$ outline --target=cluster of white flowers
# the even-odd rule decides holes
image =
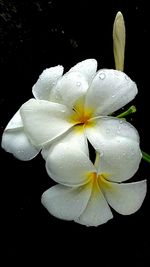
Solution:
[[[121,108],[132,100],[137,93],[137,85],[123,72],[118,70],[108,69],[101,69],[97,71],[97,63],[95,59],[87,59],[77,64],[63,75],[63,66],[52,67],[43,71],[32,90],[34,97],[25,103],[20,108],[8,124],[4,132],[2,139],[2,147],[19,159],[24,160],[29,160],[33,158],[41,151],[43,157],[46,162],[46,170],[49,175],[57,184],[42,194],[42,203],[50,213],[59,218],[67,220],[73,220],[81,224],[91,226],[96,226],[106,222],[113,217],[110,206],[119,213],[125,215],[133,213],[140,208],[146,193],[146,180],[130,183],[122,183],[132,177],[138,169],[141,159],[141,151],[139,145],[139,136],[137,130],[129,123],[126,120],[110,116],[117,110]],[[95,150],[96,157],[94,165],[90,160],[88,143],[89,141]]]

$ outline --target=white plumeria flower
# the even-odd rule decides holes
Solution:
[[[27,160],[33,158],[39,151],[39,150],[57,139],[57,138],[71,130],[76,138],[79,133],[84,130],[86,140],[87,137],[97,151],[101,152],[106,148],[102,146],[102,141],[107,139],[108,143],[111,142],[111,138],[110,131],[119,137],[120,131],[122,127],[120,119],[116,119],[111,117],[105,117],[124,106],[134,98],[137,93],[137,88],[135,83],[124,73],[120,71],[107,69],[100,70],[96,73],[97,65],[96,59],[89,59],[79,63],[69,70],[66,74],[62,76],[63,72],[63,66],[57,66],[44,70],[37,82],[33,87],[33,94],[36,99],[31,99],[25,103],[13,118],[6,128],[3,135],[2,145],[5,150],[12,153],[17,157],[23,160]],[[124,123],[124,128],[128,131],[128,124]],[[116,132],[116,123],[118,127]]]
[[[86,137],[98,152],[102,153],[106,146],[105,139],[110,144],[112,139],[112,134],[119,138],[122,127],[126,133],[129,129],[130,125],[122,120],[107,116],[125,105],[133,99],[137,93],[137,86],[126,74],[120,71],[107,69],[103,69],[96,72],[97,66],[97,61],[93,59],[89,59],[79,63],[72,68],[65,75],[61,76],[63,71],[63,67],[59,66],[45,70],[42,74],[33,88],[33,93],[36,99],[31,99],[21,107],[20,112],[23,123],[25,133],[32,144],[40,149],[50,144],[58,138],[60,139],[62,135],[71,131],[73,132],[75,137],[84,130],[85,138],[84,144],[87,144]]]
[[[131,140],[130,144],[135,150],[134,156],[130,153],[122,154],[122,147],[117,147],[114,149],[108,147],[108,151],[98,158],[98,156],[94,166],[87,155],[78,148],[81,146],[75,144],[71,149],[66,139],[61,143],[52,146],[46,161],[46,167],[49,174],[58,184],[45,191],[42,196],[42,203],[49,212],[56,217],[65,220],[73,220],[78,223],[88,226],[97,226],[104,223],[113,218],[113,216],[109,205],[120,214],[127,215],[134,213],[139,209],[146,195],[146,180],[130,183],[119,183],[125,181],[134,175],[138,168],[141,157],[136,136]]]

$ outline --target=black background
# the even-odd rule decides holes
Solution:
[[[125,67],[125,72],[138,84],[139,94],[133,102],[137,108],[137,113],[131,116],[131,122],[138,130],[141,137],[141,148],[145,151],[150,153],[149,136],[149,82],[149,37],[150,33],[149,18],[149,9],[146,1],[100,1],[92,0],[88,1],[82,0],[78,1],[36,0],[31,1],[27,0],[0,0],[1,10],[0,14],[1,56],[1,64],[2,68],[0,73],[1,89],[0,105],[1,109],[1,134],[14,113],[25,101],[32,97],[31,88],[44,68],[60,64],[64,66],[66,71],[76,63],[87,58],[96,58],[99,64],[99,68],[114,68],[112,44],[112,27],[115,15],[120,10],[124,15],[126,25],[127,37]],[[148,266],[147,261],[149,257],[149,211],[148,207],[149,199],[149,191],[140,211],[130,216],[121,216],[114,212],[114,219],[98,228],[89,228],[70,222],[61,221],[51,216],[42,206],[40,202],[41,194],[53,184],[45,171],[44,162],[40,155],[30,162],[21,162],[1,149],[1,195],[3,195],[1,203],[4,210],[2,218],[5,227],[1,228],[4,237],[6,258],[17,261],[21,267],[26,259],[29,264],[32,257],[35,261],[41,258],[44,262],[48,258],[48,265],[53,266],[59,263],[68,265],[79,264],[87,260],[94,266],[95,264],[108,266],[113,265],[124,266],[124,264],[139,266]],[[139,171],[135,176],[134,180],[150,179],[150,166],[142,160]]]

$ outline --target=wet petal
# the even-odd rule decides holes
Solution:
[[[89,157],[79,149],[76,148],[76,144],[74,142],[70,148],[70,145],[63,143],[59,143],[59,144],[55,146],[51,149],[48,157],[46,163],[46,168],[49,175],[55,181],[64,185],[73,186],[78,186],[88,182],[89,177],[89,173],[94,172],[96,171],[95,167],[89,159]]]
[[[24,161],[30,160],[36,156],[39,153],[40,149],[41,148],[37,148],[31,144],[24,131],[23,124],[20,114],[20,110],[18,110],[11,120],[9,122],[5,129],[2,137],[2,141],[1,145],[3,149],[10,153],[11,153],[17,158]]]
[[[52,187],[43,193],[42,198],[42,203],[49,212],[56,217],[61,219],[68,220],[74,220],[78,217],[79,217],[85,208],[89,199],[91,192],[91,188],[87,186],[83,186],[75,188],[68,187],[61,185],[57,185]]]
[[[90,83],[94,76],[95,76],[97,68],[97,61],[94,59],[89,59],[82,61],[77,64],[69,70],[69,72],[72,71],[78,71],[82,73],[85,77],[89,83]]]
[[[57,137],[64,133],[70,128],[74,125],[67,120],[71,116],[72,112],[68,108],[63,105],[62,105],[55,103],[42,100],[38,100],[32,99],[27,102],[21,107],[21,115],[23,122],[25,131],[29,137],[32,141],[33,144],[37,146],[42,146],[49,142],[53,140]]]
[[[96,120],[95,126],[86,128],[86,133],[89,140],[97,152],[98,151],[100,154],[100,163],[98,172],[103,174],[103,172],[108,174],[108,180],[113,181],[124,181],[130,178],[135,174],[139,167],[139,164],[141,160],[141,152],[139,146],[139,138],[138,134],[136,130],[132,125],[128,123],[123,120],[111,117],[102,117]]]
[[[58,140],[52,144],[49,145],[49,144],[42,149],[42,155],[45,160],[46,160],[51,150],[60,143],[62,143],[69,146],[72,149],[74,147],[81,150],[88,156],[89,156],[89,153],[87,139],[85,135],[84,131],[77,132],[76,127],[78,127],[79,126],[74,126],[69,132],[64,134],[66,135],[61,135],[60,138],[56,139]]]
[[[116,183],[106,182],[110,185],[108,187],[104,187],[103,190],[106,198],[111,207],[117,211],[119,213],[124,215],[128,215],[133,213],[137,211],[141,206],[145,197],[146,193],[146,180],[143,180],[143,181],[131,183],[118,184]]]
[[[60,78],[56,85],[51,91],[50,96],[50,101],[67,105],[73,107],[77,100],[83,98],[87,91],[88,87],[88,83],[82,73],[75,71],[77,72],[70,72],[66,73],[61,79]]]
[[[98,186],[99,185],[95,185],[93,188],[91,195],[86,208],[82,214],[76,221],[77,222],[84,225],[89,226],[97,226],[105,223],[109,220],[113,218],[112,212],[111,211],[103,195]]]
[[[20,110],[18,110],[9,122],[6,127],[5,130],[16,129],[14,128],[19,128],[23,127],[22,119],[21,118],[20,114]]]
[[[62,76],[63,72],[63,67],[59,65],[58,66],[45,69],[39,77],[39,78],[33,87],[32,91],[35,98],[38,99],[45,100],[49,100],[49,97],[51,89],[52,89],[57,82],[60,77]]]
[[[133,100],[137,93],[137,87],[135,83],[124,73],[120,71],[109,69],[103,69],[99,71],[98,71],[92,82],[92,83],[87,93],[85,105],[85,109],[87,106],[87,108],[91,107],[95,109],[95,114],[96,116],[103,115],[108,115],[119,109],[128,103],[132,100]]]
[[[25,134],[23,128],[15,128],[17,129],[10,130],[6,130],[3,135],[2,140],[2,146],[7,152],[11,153],[17,158],[21,160],[26,161],[30,160],[36,156],[39,153],[40,149],[41,148],[37,148],[31,144],[29,140]]]

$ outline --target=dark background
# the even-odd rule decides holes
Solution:
[[[149,38],[150,34],[149,17],[149,9],[146,1],[110,1],[82,0],[78,1],[36,0],[31,1],[27,0],[0,0],[0,6],[1,64],[2,68],[0,73],[1,89],[0,108],[1,121],[0,125],[2,133],[6,125],[18,108],[32,96],[31,89],[43,69],[60,64],[67,70],[78,62],[87,58],[97,58],[100,68],[114,68],[112,44],[112,27],[115,15],[120,10],[124,15],[126,26],[127,37],[125,67],[125,72],[138,84],[139,94],[133,102],[137,108],[137,113],[131,116],[129,120],[139,131],[141,138],[141,148],[150,154],[149,135],[149,77]],[[53,184],[46,172],[44,166],[44,160],[39,156],[30,162],[20,162],[7,152],[1,150],[1,195],[3,195],[1,203],[4,210],[2,217],[4,224],[1,228],[5,245],[6,259],[15,260],[21,267],[26,259],[29,264],[32,257],[35,261],[41,258],[44,262],[47,258],[50,266],[56,265],[60,262],[67,265],[79,264],[88,260],[94,267],[96,263],[107,266],[112,265],[125,266],[148,266],[149,250],[149,211],[148,207],[149,199],[149,191],[140,211],[130,216],[121,216],[114,212],[114,219],[98,228],[89,228],[70,222],[61,221],[51,216],[42,206],[40,202],[41,194]],[[149,179],[150,173],[150,165],[142,161],[140,168],[134,179],[135,180]]]

